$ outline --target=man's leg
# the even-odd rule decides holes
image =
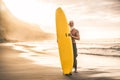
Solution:
[[[78,57],[74,57],[74,66],[73,66],[75,70],[76,73],[77,71],[77,59],[76,58]]]
[[[76,43],[73,43],[73,50],[74,56],[73,54],[74,58],[74,61],[73,66],[75,70],[74,72],[77,72],[77,52]]]

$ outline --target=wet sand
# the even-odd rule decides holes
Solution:
[[[56,48],[52,47],[47,47],[43,49],[41,49],[43,45],[44,48],[45,46],[44,44],[38,47],[38,46],[23,45],[19,44],[6,44],[8,45],[1,44],[0,47],[1,60],[0,61],[0,80],[120,80],[120,59],[118,58],[112,57],[108,57],[91,55],[79,54],[77,60],[78,58],[78,73],[73,73],[73,75],[71,76],[67,76],[63,75],[60,65],[59,58],[58,50]]]

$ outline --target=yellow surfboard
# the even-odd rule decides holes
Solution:
[[[60,58],[62,69],[64,74],[68,74],[72,71],[73,65],[73,54],[72,41],[70,36],[69,35],[70,31],[70,27],[68,25],[66,17],[62,9],[61,8],[57,8],[56,13],[56,29],[57,37],[59,52]]]

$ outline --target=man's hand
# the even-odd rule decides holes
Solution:
[[[70,36],[74,38],[74,36],[70,33],[67,35]]]
[[[78,36],[74,36],[70,33],[67,35],[70,36],[75,39],[78,40],[80,40],[79,34]]]
[[[68,36],[71,36],[73,34],[69,33],[68,32]]]

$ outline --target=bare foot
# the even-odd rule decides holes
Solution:
[[[78,73],[78,71],[74,71],[74,73]]]

